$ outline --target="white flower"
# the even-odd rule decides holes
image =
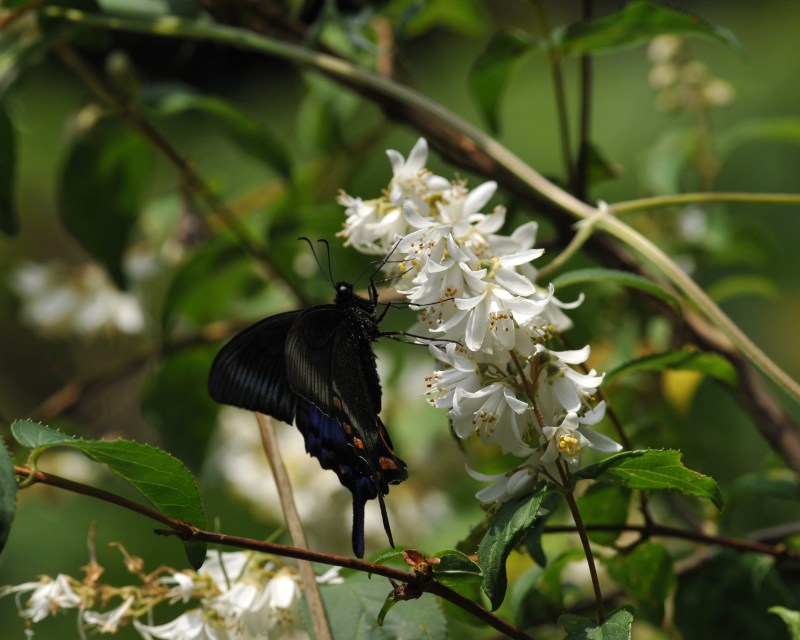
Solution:
[[[30,620],[34,623],[38,622],[65,609],[77,608],[82,604],[81,599],[72,588],[69,577],[60,573],[55,580],[46,576],[37,582],[30,582],[15,586],[6,588],[0,591],[0,597],[13,593],[17,593],[16,604],[21,616]],[[30,598],[26,602],[26,607],[22,607],[21,600],[22,593],[32,591]]]
[[[242,623],[245,630],[254,637],[297,638],[307,639],[308,635],[303,627],[300,615],[300,603],[301,591],[295,579],[286,572],[280,572],[268,582],[258,598],[249,609],[245,611],[242,617]]]
[[[592,370],[587,374],[582,374],[574,370],[570,365],[582,364],[589,358],[590,349],[588,345],[581,350],[559,351],[548,350],[542,345],[536,345],[536,352],[542,366],[538,385],[539,407],[546,420],[551,421],[558,415],[562,414],[563,410],[577,412],[582,406],[584,399],[594,394],[604,377]]]
[[[133,623],[134,627],[145,640],[151,640],[155,638],[163,640],[222,640],[229,637],[224,630],[219,634],[205,618],[201,609],[195,609],[182,614],[170,622],[160,625],[146,625],[134,619]]]
[[[459,437],[466,438],[476,434],[485,445],[498,444],[504,453],[512,453],[528,448],[523,439],[528,426],[524,422],[520,426],[520,417],[528,411],[528,404],[516,398],[514,391],[501,382],[495,382],[475,392],[471,392],[461,388],[456,389],[453,398],[453,406],[448,415],[452,421],[454,430]]]
[[[547,449],[540,459],[543,464],[552,463],[560,456],[572,467],[576,467],[579,463],[582,450],[587,447],[605,453],[615,453],[621,450],[621,446],[610,438],[588,428],[586,424],[593,424],[601,419],[604,412],[604,407],[601,403],[595,411],[584,417],[580,417],[575,412],[569,411],[559,426],[545,426],[542,431],[542,440],[547,443]]]
[[[117,632],[119,624],[128,616],[135,599],[133,596],[129,596],[117,607],[105,613],[99,613],[95,611],[89,610],[83,612],[83,621],[88,625],[97,627],[97,631],[101,633],[107,633],[112,634]]]
[[[452,408],[454,392],[459,389],[469,392],[478,391],[481,387],[481,377],[475,362],[458,353],[458,345],[454,343],[447,343],[443,349],[433,344],[429,345],[429,350],[434,357],[447,365],[447,368],[435,372],[426,378],[427,389],[426,394],[431,404],[439,408]]]
[[[397,206],[401,206],[408,199],[427,210],[427,203],[425,197],[448,188],[451,183],[445,179],[434,175],[425,168],[428,152],[427,141],[423,138],[419,138],[406,160],[398,151],[388,149],[386,153],[391,163],[393,174],[389,187],[389,200]]]
[[[491,485],[482,489],[475,494],[476,498],[486,505],[496,502],[502,503],[525,495],[531,492],[536,485],[539,478],[540,459],[543,454],[539,451],[529,449],[530,455],[524,463],[513,469],[501,474],[492,475],[484,474],[472,469],[468,465],[466,469],[468,474],[475,479],[484,482],[491,482]]]

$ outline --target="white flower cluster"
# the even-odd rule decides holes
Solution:
[[[79,268],[70,269],[56,263],[43,264],[28,262],[20,266],[14,275],[11,283],[12,287],[22,300],[21,314],[23,321],[45,335],[55,337],[75,335],[89,337],[106,333],[139,334],[145,329],[145,316],[137,297],[117,289],[100,266],[92,263]]]
[[[309,636],[303,625],[300,610],[301,591],[294,571],[286,567],[279,567],[266,557],[250,552],[211,553],[200,571],[175,571],[166,575],[154,576],[142,587],[123,587],[113,588],[86,580],[82,581],[61,574],[55,578],[43,577],[39,580],[0,590],[0,596],[15,593],[21,616],[33,624],[67,609],[78,609],[80,617],[80,631],[84,638],[86,630],[114,634],[121,626],[130,623],[145,640],[253,640],[267,637],[296,640],[306,640]],[[152,609],[158,602],[187,603],[192,599],[200,601],[200,606],[186,611],[171,621],[160,625],[151,624]],[[113,597],[122,598],[121,604],[103,613],[91,609],[96,601],[104,602]],[[329,572],[317,580],[331,584],[342,582],[335,572]],[[31,593],[23,606],[23,595]]]
[[[497,234],[506,219],[504,206],[484,212],[498,185],[489,181],[471,190],[461,181],[451,182],[426,170],[427,142],[420,138],[407,159],[394,150],[387,151],[394,173],[388,188],[378,199],[364,200],[342,193],[338,202],[346,208],[347,218],[341,236],[360,252],[388,256],[385,267],[397,288],[420,313],[421,323],[410,332],[431,337],[430,353],[442,364],[428,379],[428,400],[437,407],[447,409],[456,434],[462,438],[477,436],[484,445],[498,445],[502,451],[524,459],[522,464],[500,476],[486,476],[470,470],[471,476],[494,483],[476,495],[484,503],[508,500],[530,491],[542,475],[561,484],[565,473],[578,466],[582,450],[587,447],[603,452],[617,452],[621,446],[587,427],[602,420],[605,406],[593,397],[603,377],[592,370],[585,374],[574,369],[588,360],[589,346],[579,350],[553,350],[554,334],[571,326],[563,311],[581,303],[564,304],[555,297],[552,285],[545,288],[535,284],[537,271],[530,263],[544,252],[534,248],[537,226],[534,222],[525,223],[508,236]]]

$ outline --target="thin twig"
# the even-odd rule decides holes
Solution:
[[[606,616],[603,599],[596,567],[586,528],[583,523],[574,495],[570,485],[569,477],[560,460],[556,463],[559,472],[561,476],[562,482],[566,489],[565,494],[565,498],[575,523],[575,528],[579,536],[589,570],[595,598],[597,610],[598,624],[603,625]]]
[[[255,412],[264,450],[267,456],[278,493],[282,509],[293,546],[305,549],[309,548],[303,527],[294,500],[290,479],[282,459],[273,421],[259,412]],[[312,564],[306,561],[298,561],[298,567],[301,575],[315,633],[317,640],[332,640],[332,634],[324,605]]]
[[[429,580],[421,580],[414,574],[390,567],[343,556],[329,554],[258,540],[203,530],[189,523],[174,519],[156,510],[126,499],[110,492],[47,473],[23,467],[14,466],[15,474],[32,482],[50,485],[112,503],[143,515],[166,526],[169,530],[155,530],[158,535],[176,536],[185,541],[195,541],[228,546],[351,569],[381,576],[418,586],[422,592],[426,590],[447,600],[511,638],[522,640],[532,640],[529,636],[501,618],[443,585]]]

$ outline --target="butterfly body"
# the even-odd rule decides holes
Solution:
[[[333,303],[271,316],[244,330],[223,347],[213,363],[209,380],[209,393],[216,401],[264,413],[286,422],[294,421],[304,438],[307,452],[318,459],[323,468],[333,470],[341,482],[353,495],[353,550],[361,558],[364,551],[364,510],[366,502],[378,497],[389,542],[393,543],[383,498],[389,491],[389,485],[402,482],[407,476],[405,463],[395,455],[388,433],[380,418],[381,390],[372,344],[380,335],[376,313],[376,295],[373,287],[369,299],[358,296],[348,282],[336,284],[336,299]]]

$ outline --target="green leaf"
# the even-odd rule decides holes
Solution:
[[[129,243],[141,210],[145,186],[150,172],[152,156],[150,148],[138,135],[116,123],[106,120],[101,120],[77,139],[70,151],[61,176],[60,193],[61,214],[64,224],[89,254],[105,266],[113,279],[122,288],[126,282],[122,264],[123,253]]]
[[[209,439],[216,426],[219,405],[211,399],[207,391],[207,380],[211,365],[218,349],[217,345],[206,345],[202,347],[180,350],[166,357],[148,383],[141,406],[149,424],[158,429],[164,446],[193,469],[199,469],[204,461]]]
[[[637,613],[658,626],[664,618],[664,604],[673,586],[675,578],[672,561],[665,547],[659,543],[645,542],[638,545],[630,552],[610,558],[604,562],[611,578],[635,600]]]
[[[14,193],[16,176],[16,165],[17,157],[15,129],[4,107],[0,103],[0,232],[11,236],[18,232],[18,224],[16,212]]]
[[[223,237],[204,246],[181,265],[170,283],[162,309],[162,330],[168,337],[178,328],[195,330],[210,322],[218,321],[222,317],[238,317],[241,310],[236,308],[246,299],[252,298],[259,289],[264,290],[264,283],[252,268],[252,263],[237,244],[227,237]]]
[[[383,622],[383,626],[379,626],[377,620],[391,586],[386,580],[374,578],[370,580],[366,574],[360,572],[347,576],[343,584],[336,585],[322,585],[320,588],[326,610],[336,614],[329,617],[333,637],[357,640],[386,640],[390,638],[407,638],[435,640],[444,640],[448,637],[446,621],[435,597],[427,594],[412,602],[399,602],[395,605],[397,610],[390,613]]]
[[[467,583],[481,582],[482,574],[480,566],[469,558],[467,555],[455,550],[448,549],[437,552],[433,557],[440,559],[440,563],[434,566],[434,574],[437,581],[447,586],[453,587]]]
[[[198,488],[193,476],[180,461],[163,451],[151,446],[121,439],[112,441],[80,439],[28,420],[17,420],[11,426],[12,435],[22,445],[33,450],[35,456],[53,446],[67,446],[77,449],[94,460],[106,465],[109,469],[129,482],[155,507],[167,516],[193,525],[203,530],[207,524]],[[205,559],[206,543],[186,542],[185,549],[192,567],[199,568]]]
[[[105,13],[136,18],[153,18],[170,15],[192,18],[196,17],[201,13],[197,0],[97,0],[98,7]]]
[[[488,530],[478,547],[478,561],[484,575],[483,590],[492,604],[492,610],[496,610],[504,599],[507,587],[506,560],[513,549],[523,538],[528,529],[534,524],[545,493],[545,487],[543,484],[531,495],[503,504],[491,518]]]
[[[559,275],[552,281],[557,292],[562,288],[588,282],[609,282],[621,285],[626,287],[640,290],[671,305],[678,310],[682,307],[677,298],[672,294],[659,285],[644,277],[624,271],[599,268],[587,268],[567,272]]]
[[[729,360],[718,354],[697,351],[692,348],[650,355],[624,363],[606,374],[605,383],[607,384],[614,378],[645,372],[658,372],[666,370],[673,370],[696,371],[725,383],[734,388],[738,386],[738,372]]]
[[[514,584],[510,598],[510,608],[514,613],[517,626],[528,627],[544,623],[552,622],[564,609],[564,592],[565,582],[562,578],[563,570],[571,563],[582,562],[584,566],[586,561],[582,551],[575,549],[563,553],[545,568],[533,568],[521,576]]]
[[[632,632],[633,614],[629,608],[624,607],[610,614],[602,625],[598,626],[596,621],[573,614],[566,614],[559,617],[558,623],[568,632],[564,640],[630,640]]]
[[[648,490],[672,490],[687,495],[709,499],[718,509],[722,509],[723,501],[719,487],[713,479],[691,470],[682,465],[680,452],[673,450],[639,450],[619,453],[577,472],[575,476],[618,484],[631,489]]]
[[[623,487],[599,483],[595,483],[589,487],[583,495],[578,498],[577,503],[583,521],[588,525],[622,525],[626,522],[630,500],[630,491]],[[588,536],[595,544],[610,545],[620,536],[620,531],[589,531]]]
[[[800,118],[794,117],[785,117],[783,118],[768,118],[748,120],[740,122],[720,133],[717,138],[717,152],[723,158],[727,158],[746,144],[761,143],[771,143],[775,142],[796,145],[800,145]]]
[[[743,51],[742,46],[732,33],[722,27],[709,23],[694,15],[645,0],[634,0],[617,12],[592,20],[576,23],[558,33],[555,39],[555,47],[565,55],[580,55],[588,52],[598,53],[636,46],[644,43],[659,35],[669,34],[694,35],[714,39],[728,45],[741,55]]]
[[[773,640],[787,637],[786,625],[777,617],[767,612],[770,607],[778,606],[793,609],[797,606],[795,570],[787,570],[785,581],[771,558],[757,554],[723,550],[693,569],[677,574],[678,585],[674,595],[674,622],[681,637],[688,640],[723,639]]]
[[[777,299],[782,291],[775,281],[767,277],[755,275],[737,275],[718,280],[707,288],[707,295],[717,303],[726,302],[736,298],[743,297],[759,296],[768,299]]]
[[[253,158],[274,169],[282,176],[287,177],[291,176],[291,163],[288,151],[279,139],[253,119],[229,102],[220,98],[199,94],[185,87],[174,85],[164,85],[153,91],[145,99],[152,107],[158,115],[166,117],[178,117],[190,112],[198,112],[209,118],[225,132],[232,141]]]
[[[788,630],[791,635],[792,640],[800,640],[800,611],[792,610],[779,606],[769,607],[768,611],[779,616],[786,625]]]
[[[470,89],[491,129],[495,133],[499,130],[498,111],[501,96],[510,78],[515,63],[536,44],[534,39],[527,33],[519,29],[506,29],[495,34],[485,49],[475,61],[470,71],[469,78]]]
[[[13,459],[10,453],[6,448],[2,438],[0,438],[0,553],[3,550],[8,539],[15,513],[17,494],[17,485]]]
[[[787,500],[793,502],[800,502],[800,484],[795,475],[787,470],[776,469],[763,472],[753,472],[737,478],[728,488],[726,492],[727,499],[732,499],[750,495],[757,497],[772,497]]]

